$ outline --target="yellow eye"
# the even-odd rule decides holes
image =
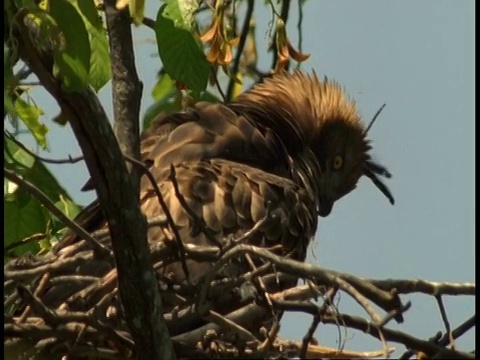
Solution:
[[[337,154],[334,158],[333,163],[333,169],[335,170],[339,170],[343,165],[343,160],[342,156],[338,155]]]

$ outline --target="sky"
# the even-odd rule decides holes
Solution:
[[[369,121],[384,102],[386,107],[369,133],[372,140],[374,157],[391,171],[394,177],[387,183],[397,202],[393,207],[368,179],[362,179],[355,191],[338,201],[329,217],[320,219],[318,232],[307,261],[325,267],[366,277],[408,279],[420,278],[434,281],[475,282],[474,203],[474,0],[335,1],[311,0],[306,2],[303,17],[303,51],[312,55],[302,66],[303,70],[336,79],[355,100],[365,122]],[[425,339],[444,329],[434,298],[425,295],[403,296],[402,301],[412,300],[412,307],[405,315],[405,324],[393,327]],[[152,104],[151,90],[155,82],[155,75],[161,66],[156,49],[153,32],[147,29],[134,29],[135,52],[139,76],[145,85],[141,114]],[[44,121],[49,128],[50,157],[57,158],[80,155],[80,151],[72,132],[51,122],[51,118],[58,113],[58,107],[48,95],[36,90],[32,94],[45,111]],[[74,165],[48,165],[77,202],[85,205],[94,199],[95,193],[83,193],[79,190],[89,177],[85,165],[81,163]],[[451,325],[455,327],[474,313],[474,298],[448,297],[444,300]],[[285,317],[280,335],[300,341],[310,325],[311,317],[296,314]],[[347,339],[346,348],[354,350],[372,350],[381,348],[379,341],[350,329],[342,338]],[[271,13],[259,0],[256,5],[259,49],[264,49],[268,40],[266,32]],[[338,347],[338,328],[330,325],[320,325],[315,336],[321,345]],[[338,304],[342,312],[368,316],[344,294]],[[293,0],[288,27],[292,42],[296,43],[297,2]],[[108,115],[112,116],[111,89],[109,85],[99,93]],[[474,330],[457,342],[460,350],[474,349]],[[153,19],[161,2],[148,0],[146,13]],[[260,68],[267,70],[272,55],[264,55],[260,60]],[[390,344],[401,351],[401,345]]]

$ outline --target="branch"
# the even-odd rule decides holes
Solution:
[[[416,338],[404,332],[383,327],[381,331],[386,340],[403,344],[407,347],[419,350],[430,356],[442,356],[447,358],[464,359],[474,359],[475,356],[464,352],[448,349],[440,346],[434,343]],[[378,328],[371,326],[370,322],[357,316],[352,316],[344,314],[333,313],[328,316],[323,316],[322,321],[327,324],[336,324],[340,321],[347,327],[353,328],[380,339],[381,336]]]
[[[302,263],[275,255],[268,250],[249,245],[239,245],[224,254],[209,272],[206,276],[211,276],[216,273],[229,261],[233,258],[246,253],[265,259],[276,265],[279,270],[306,278],[314,279],[323,284],[342,288],[343,283],[337,279],[341,278],[355,287],[356,291],[367,297],[376,304],[385,310],[389,311],[400,308],[402,305],[398,296],[380,289],[376,287],[369,282],[355,276],[321,268],[306,263]],[[396,318],[400,323],[403,319],[401,314],[398,314]]]
[[[381,289],[388,291],[394,290],[398,294],[423,293],[429,295],[475,295],[475,283],[466,283],[436,282],[419,279],[410,280],[398,279],[388,279],[386,280],[370,280],[374,285]]]
[[[41,156],[35,153],[29,149],[23,144],[15,138],[15,137],[8,133],[6,133],[8,139],[12,141],[30,155],[36,159],[37,159],[46,163],[57,164],[63,164],[68,163],[73,164],[78,162],[84,160],[84,156],[80,156],[73,158],[72,158],[69,154],[68,159],[49,159]]]
[[[226,96],[227,101],[232,101],[233,90],[236,80],[239,67],[240,61],[247,38],[254,7],[254,0],[247,0],[247,8],[245,17],[238,46],[231,73],[231,77],[228,86]]]
[[[109,39],[110,54],[112,69],[112,92],[114,115],[114,130],[122,153],[135,159],[140,159],[140,146],[139,115],[141,100],[143,86],[139,79],[136,71],[133,47],[130,16],[128,11],[120,11],[116,9],[116,0],[107,0],[104,2],[105,8],[105,15]],[[131,175],[137,194],[139,190],[139,176],[133,171]]]

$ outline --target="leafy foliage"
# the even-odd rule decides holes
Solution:
[[[210,66],[206,59],[199,43],[189,31],[176,26],[177,22],[184,26],[185,22],[180,19],[174,21],[166,17],[164,13],[166,6],[162,6],[157,14],[155,30],[159,55],[166,71],[172,78],[184,84],[194,91],[198,93],[206,89],[209,74]]]
[[[20,187],[5,178],[4,183],[4,246],[7,247],[20,242],[24,239],[38,233],[44,234],[47,241],[43,243],[45,248],[51,240],[56,240],[64,226],[43,207],[39,200]],[[78,214],[80,207],[73,202],[67,193],[43,163],[21,147],[10,137],[6,137],[4,151],[5,167],[16,172],[25,180],[32,183],[52,200],[61,209],[72,218]],[[18,255],[28,251],[36,254],[40,249],[38,242],[28,242],[27,244],[17,248],[9,255]]]

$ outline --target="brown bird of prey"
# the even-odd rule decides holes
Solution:
[[[370,154],[371,146],[355,104],[336,82],[300,72],[276,74],[242,94],[229,104],[199,102],[183,112],[160,115],[142,135],[141,155],[159,187],[183,243],[212,247],[237,241],[270,249],[278,255],[301,261],[305,261],[307,246],[316,233],[318,215],[324,217],[330,214],[335,202],[353,190],[361,176],[366,175],[393,204],[393,197],[380,178],[391,176],[387,169],[373,161]],[[186,259],[187,276],[184,263],[177,259],[156,267],[158,274],[172,283],[190,282],[194,284],[212,268],[212,261]],[[77,290],[73,285],[69,290],[55,291],[55,286],[45,293],[44,302],[54,308],[63,303],[72,311],[81,309],[89,295],[84,291],[82,306],[72,294]],[[148,218],[164,214],[150,180],[144,175],[141,181],[141,209]],[[238,259],[225,266],[214,278],[238,277],[263,263]],[[216,295],[212,307],[223,314],[230,311],[244,301],[234,291]],[[97,206],[91,206],[77,220],[90,232],[106,226]],[[175,234],[171,227],[153,226],[147,231],[150,245],[174,241]],[[77,269],[77,273],[87,274],[95,268],[96,276],[107,276],[113,267],[88,264]],[[290,279],[283,282],[274,281],[266,285],[267,291],[275,291],[296,284],[297,279]],[[69,235],[55,247],[55,252],[59,254],[75,241],[74,236]],[[190,319],[188,324],[170,326],[172,335],[183,331],[194,323]],[[165,290],[165,305],[167,309],[175,306],[175,299],[169,299]],[[242,235],[254,228],[250,235],[242,239]]]

